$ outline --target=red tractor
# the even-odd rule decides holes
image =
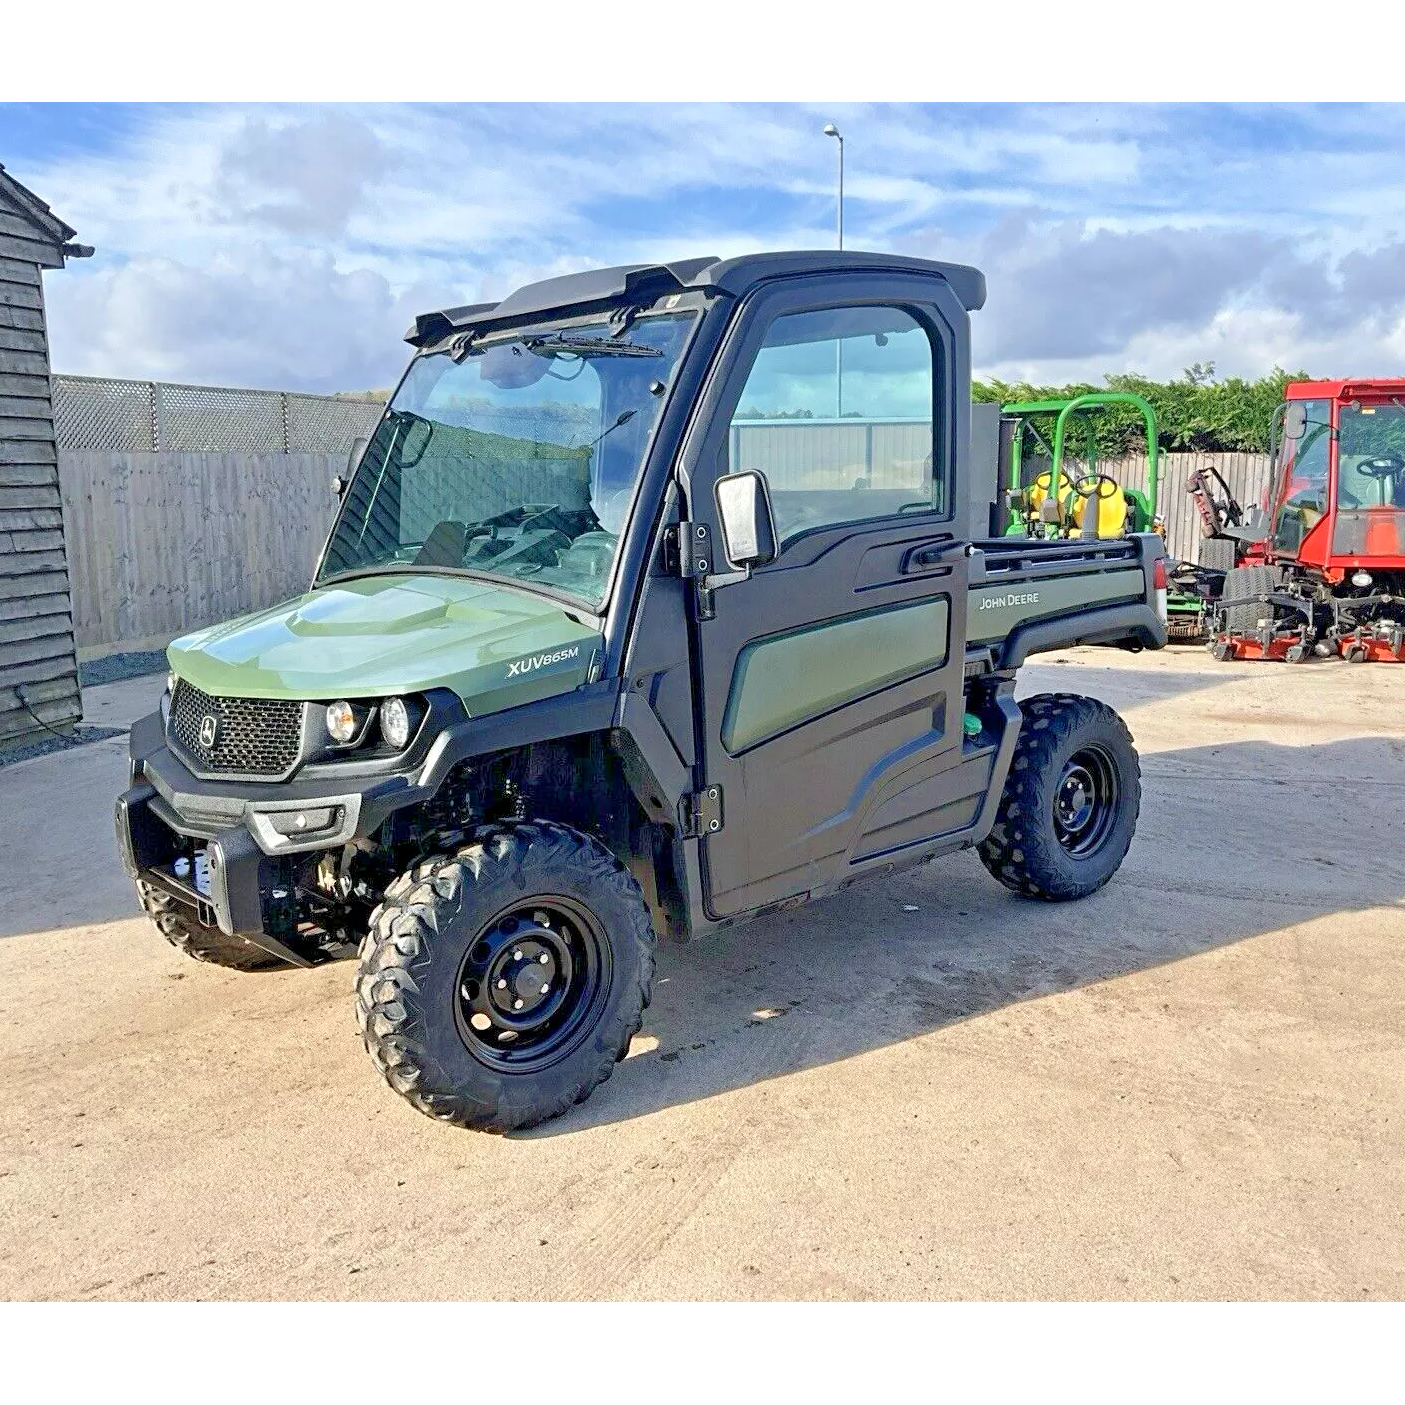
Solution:
[[[1215,470],[1193,473],[1187,488],[1195,499],[1205,537],[1198,585],[1213,599],[1220,569],[1225,572],[1217,600],[1209,605],[1212,653],[1219,659],[1272,658],[1294,662],[1338,655],[1349,661],[1405,661],[1405,379],[1303,382],[1290,385],[1274,419],[1271,440],[1272,477],[1263,505],[1244,514]]]

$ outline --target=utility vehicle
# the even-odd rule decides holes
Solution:
[[[424,314],[407,336],[416,354],[348,481],[309,593],[294,602],[176,640],[161,708],[132,729],[130,786],[116,804],[123,860],[160,932],[193,957],[246,969],[359,955],[354,1001],[366,1048],[390,1085],[434,1118],[499,1132],[535,1124],[585,1097],[624,1055],[649,999],[657,937],[684,939],[969,846],[1003,885],[1054,902],[1092,893],[1119,868],[1138,818],[1140,770],[1127,728],[1103,703],[1065,693],[1014,701],[1016,670],[1033,651],[1086,642],[1155,648],[1164,642],[1164,562],[1160,538],[990,539],[999,457],[972,458],[968,314],[984,303],[984,277],[969,267],[878,254],[793,252],[597,270],[523,287],[502,301]]]
[[[1295,662],[1338,655],[1351,662],[1405,662],[1405,379],[1366,379],[1293,383],[1274,417],[1270,449],[1274,473],[1263,504],[1245,512],[1216,473],[1193,475],[1188,486],[1197,506],[1204,535],[1202,562],[1213,547],[1212,564],[1226,569],[1221,590],[1207,594],[1214,613],[1212,650],[1219,659],[1269,658]]]

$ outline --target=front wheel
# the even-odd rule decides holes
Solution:
[[[1283,570],[1272,565],[1236,566],[1226,574],[1220,601],[1224,632],[1232,635],[1251,636],[1257,634],[1261,620],[1274,620],[1277,616],[1275,606],[1248,598],[1262,594],[1271,594],[1283,586]]]
[[[1002,884],[1021,895],[1050,902],[1082,898],[1102,887],[1120,867],[1134,835],[1140,802],[1139,760],[1128,729],[1115,711],[1096,699],[1070,694],[1045,694],[1021,702],[1023,722],[993,828],[977,850],[986,868]]]
[[[538,822],[489,831],[456,852],[427,859],[391,884],[362,944],[356,987],[357,1016],[366,1049],[389,1085],[430,1117],[496,1133],[529,1127],[563,1113],[608,1077],[638,1030],[651,993],[655,938],[646,904],[635,880],[611,853],[591,837],[561,825]]]
[[[140,879],[136,885],[139,900],[156,928],[173,947],[195,960],[247,972],[271,970],[286,965],[283,961],[240,937],[228,935],[199,921],[196,912],[165,891]]]

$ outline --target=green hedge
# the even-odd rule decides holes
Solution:
[[[1000,402],[1070,397],[1102,390],[1131,391],[1146,397],[1156,411],[1159,445],[1167,450],[1267,452],[1272,411],[1282,400],[1286,384],[1312,378],[1304,371],[1289,373],[1276,366],[1271,374],[1253,382],[1238,378],[1215,379],[1213,363],[1189,368],[1179,380],[1160,383],[1135,374],[1107,375],[1104,385],[1035,386],[1025,383],[1013,384],[996,380],[973,382],[973,400]],[[1134,407],[1112,406],[1094,413],[1100,454],[1109,456],[1145,448],[1145,431]],[[1049,416],[1044,432],[1052,438],[1053,416]]]

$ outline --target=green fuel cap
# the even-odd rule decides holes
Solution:
[[[967,736],[978,736],[982,730],[982,724],[981,719],[966,711],[963,715],[963,733]]]

